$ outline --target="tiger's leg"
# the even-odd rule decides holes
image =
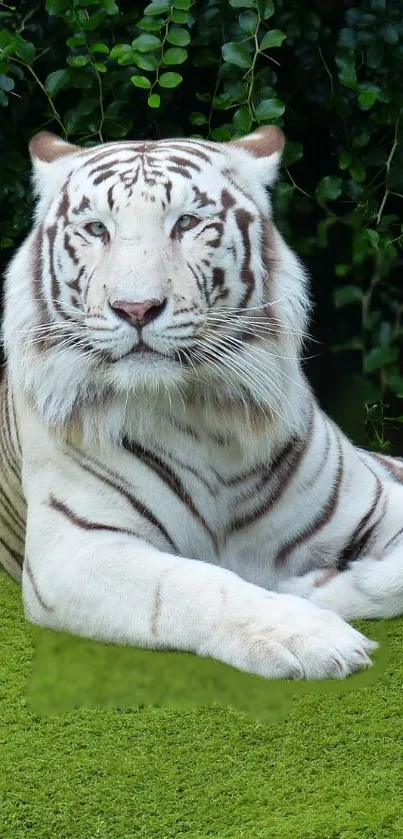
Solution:
[[[400,486],[392,485],[384,488],[385,502],[385,515],[382,519],[381,529],[376,540],[365,555],[356,559],[343,571],[332,568],[314,570],[304,575],[290,578],[281,583],[278,590],[303,597],[323,608],[331,610],[347,620],[355,618],[390,618],[403,614],[403,490]]]
[[[403,614],[403,530],[401,540],[380,554],[371,555],[357,559],[344,571],[334,569],[316,570],[300,577],[294,577],[282,584],[281,591],[307,598],[311,602],[330,610],[347,620],[355,618],[371,619],[390,618]]]
[[[301,598],[269,592],[246,582],[228,570],[196,560],[183,558],[157,548],[136,536],[116,532],[118,528],[97,525],[87,520],[58,515],[45,499],[28,499],[27,551],[23,574],[23,598],[27,617],[36,624],[107,642],[128,644],[151,648],[183,650],[218,659],[239,669],[272,678],[340,678],[370,664],[368,654],[375,645],[338,617]]]

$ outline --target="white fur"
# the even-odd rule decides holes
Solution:
[[[215,164],[202,167],[189,184],[181,177],[174,179],[170,208],[163,210],[157,184],[153,203],[148,188],[139,182],[133,199],[117,189],[117,211],[107,214],[105,200],[107,181],[93,192],[95,204],[84,221],[102,220],[111,232],[107,249],[98,240],[81,247],[80,259],[91,278],[83,312],[85,333],[94,346],[109,347],[113,361],[104,363],[60,340],[51,350],[38,351],[34,341],[38,314],[32,283],[33,243],[40,224],[53,225],[66,177],[71,204],[78,204],[89,188],[85,167],[95,152],[72,152],[49,163],[37,162],[36,183],[40,196],[34,229],[17,253],[8,272],[3,330],[22,452],[22,492],[27,506],[26,561],[22,578],[26,615],[36,623],[107,641],[192,651],[271,678],[319,678],[344,676],[368,664],[372,643],[338,617],[376,617],[403,612],[402,539],[383,556],[383,547],[402,524],[403,488],[389,481],[382,469],[384,515],[371,555],[355,562],[349,570],[326,581],[325,577],[372,502],[377,485],[371,456],[358,452],[317,407],[301,369],[300,356],[309,306],[305,272],[278,232],[272,229],[270,275],[261,260],[259,224],[251,223],[251,266],[257,281],[247,309],[262,314],[270,303],[278,327],[258,345],[236,345],[228,365],[220,368],[206,361],[196,369],[165,359],[129,355],[136,341],[130,324],[117,318],[107,301],[169,299],[164,314],[143,329],[143,339],[156,350],[169,354],[171,347],[184,348],[211,317],[187,263],[200,261],[206,252],[231,279],[229,296],[217,312],[236,306],[240,296],[239,264],[245,252],[233,215],[229,212],[223,243],[211,256],[207,236],[185,235],[179,244],[169,234],[178,217],[191,211],[189,187],[194,183],[217,201],[224,186],[236,195],[237,205],[254,215],[270,211],[265,189],[277,172],[279,154],[256,158],[240,147],[204,145]],[[249,526],[230,529],[232,520],[248,516],[256,506],[253,478],[244,480],[242,492],[231,479],[271,461],[293,434],[307,435],[310,405],[314,405],[311,444],[276,505]],[[120,445],[127,436],[171,468],[193,508],[155,471]],[[341,449],[344,465],[339,501],[332,516],[315,530],[318,513],[333,490]],[[57,269],[62,305],[68,306],[67,281],[74,267],[60,232]],[[44,247],[43,291],[54,323],[63,322],[52,300],[49,257]],[[53,496],[79,518],[120,532],[77,526],[49,502]],[[313,533],[290,550],[285,563],[275,563],[283,545],[313,527]],[[121,167],[134,151],[131,144],[118,144]],[[155,515],[162,529],[141,513],[141,504]],[[195,327],[181,310],[191,306]],[[199,212],[207,220],[215,213],[207,206]]]

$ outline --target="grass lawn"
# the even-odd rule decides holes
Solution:
[[[278,685],[236,672],[217,663],[185,655],[146,652],[105,646],[33,629],[23,618],[19,588],[1,573],[0,732],[1,756],[0,839],[120,839],[173,837],[231,839],[284,839],[395,839],[403,834],[402,792],[403,788],[403,621],[360,622],[358,626],[383,644],[374,669],[342,683]]]

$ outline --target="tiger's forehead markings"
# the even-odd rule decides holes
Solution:
[[[71,212],[75,215],[77,215],[83,212],[87,209],[89,209],[91,205],[88,196],[84,195],[83,195],[81,199],[80,203],[77,207],[73,207]]]
[[[192,185],[192,190],[194,194],[194,199],[197,203],[198,207],[204,207],[209,205],[216,206],[216,201],[212,198],[207,195],[207,192],[200,190],[196,185]]]
[[[197,174],[216,168],[222,169],[222,161],[226,156],[222,149],[205,141],[162,140],[157,142],[150,141],[116,144],[109,144],[100,150],[87,149],[81,152],[78,169],[72,172],[70,177],[85,172],[88,178],[92,178],[92,185],[96,187],[109,181],[106,198],[110,210],[119,206],[117,187],[123,187],[127,201],[131,199],[136,184],[141,180],[149,187],[162,187],[165,200],[160,199],[164,210],[171,201],[175,175],[188,182],[192,190],[192,201],[198,209],[210,206],[215,207],[218,202],[204,190],[192,182]],[[69,178],[66,184],[66,189],[59,207],[58,216],[67,221]],[[84,195],[79,203],[73,209],[73,213],[77,215],[91,207],[89,197]],[[143,190],[141,194],[142,200],[155,202],[156,198],[152,191]],[[228,204],[232,206],[233,199],[228,199]]]
[[[68,192],[68,181],[64,187],[62,192],[62,196],[57,209],[56,214],[57,219],[62,218],[66,224],[68,217],[68,213],[70,206],[70,200]]]

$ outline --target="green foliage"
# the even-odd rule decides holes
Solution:
[[[399,270],[403,237],[401,215],[403,193],[402,102],[403,23],[400,0],[345,0],[341,3],[301,0],[156,0],[149,3],[120,0],[47,0],[45,7],[30,0],[20,0],[18,4],[0,3],[0,88],[2,172],[0,199],[5,205],[0,217],[0,245],[8,255],[29,226],[30,206],[26,144],[32,134],[45,127],[84,145],[106,140],[174,136],[195,136],[225,141],[269,122],[281,126],[288,137],[282,178],[274,193],[278,221],[290,242],[315,269],[315,295],[323,300],[327,317],[317,332],[368,383],[368,403],[380,403],[403,396],[401,364],[403,298]]]

